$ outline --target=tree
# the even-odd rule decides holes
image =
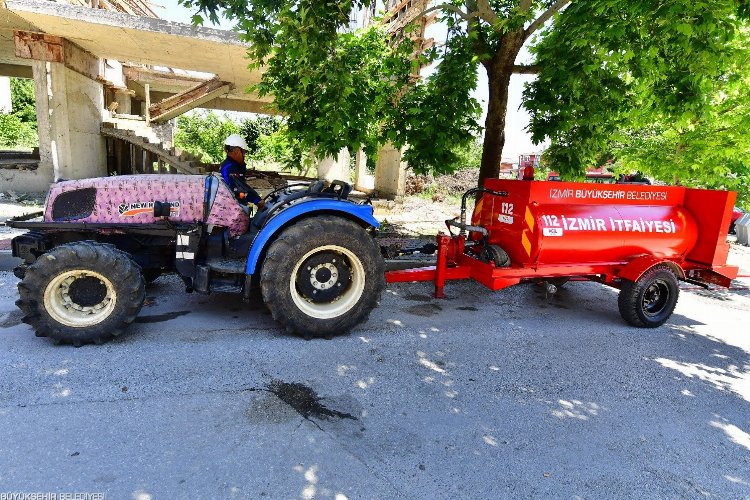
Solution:
[[[223,119],[212,112],[206,113],[197,113],[179,116],[177,120],[177,130],[175,134],[175,145],[197,156],[205,163],[218,163],[224,160],[224,141],[230,134],[239,133],[239,125],[228,119]]]
[[[256,90],[275,96],[275,106],[287,115],[289,132],[303,144],[325,154],[335,154],[343,147],[357,149],[361,143],[371,157],[379,144],[391,141],[395,146],[410,145],[405,157],[414,170],[446,170],[455,160],[454,147],[469,143],[478,129],[479,104],[469,96],[477,84],[476,69],[481,65],[487,73],[489,97],[479,182],[498,175],[502,153],[510,78],[513,73],[539,73],[539,79],[526,90],[526,105],[534,115],[531,130],[536,140],[552,138],[552,157],[563,171],[584,170],[590,159],[605,152],[610,143],[606,137],[630,124],[636,130],[653,120],[688,122],[708,108],[706,97],[710,82],[721,77],[732,55],[729,45],[743,25],[748,8],[743,0],[643,0],[635,3],[618,0],[446,0],[425,10],[424,15],[437,10],[448,27],[448,39],[441,47],[422,56],[423,61],[440,60],[437,69],[429,78],[411,85],[409,79],[415,63],[410,61],[415,49],[407,38],[393,39],[380,27],[345,33],[351,9],[369,6],[371,0],[259,0],[249,3],[243,0],[180,0],[182,4],[194,8],[216,21],[220,13],[238,22],[238,29],[250,43],[250,59],[267,68]],[[524,66],[515,64],[521,47],[536,33],[535,64]]]
[[[269,136],[280,129],[282,125],[281,119],[269,116],[257,116],[259,117],[244,120],[240,125],[240,134],[245,138],[249,148],[249,152],[252,156],[260,149],[259,140],[265,136]]]
[[[588,4],[574,3],[558,18],[554,28],[534,48],[541,70],[538,78],[526,91],[526,105],[534,111],[531,128],[537,139],[552,138],[546,156],[555,170],[570,174],[580,173],[580,167],[593,164],[606,152],[624,172],[641,171],[660,180],[704,187],[736,189],[742,199],[747,200],[750,169],[750,126],[750,34],[741,2],[722,1],[702,2],[595,2],[597,9]],[[556,67],[552,62],[565,59],[565,67]]]

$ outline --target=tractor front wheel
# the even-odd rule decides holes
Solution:
[[[629,324],[639,327],[654,328],[660,326],[666,322],[674,311],[679,295],[679,287],[675,275],[667,265],[657,265],[646,271],[636,282],[624,280],[618,297],[618,304],[621,315]]]
[[[385,286],[384,263],[379,250],[372,237],[359,225],[347,219],[327,215],[303,219],[285,230],[270,246],[261,270],[261,289],[264,301],[271,312],[274,319],[284,325],[288,331],[308,337],[329,337],[346,333],[357,324],[365,320],[376,305]]]
[[[135,319],[145,299],[144,281],[139,266],[125,253],[112,246],[91,241],[80,241],[59,246],[41,256],[27,268],[23,279],[18,286],[20,298],[16,304],[25,314],[23,320],[35,329],[37,336],[47,336],[57,343],[66,343],[78,346],[89,343],[100,344],[118,334]]]

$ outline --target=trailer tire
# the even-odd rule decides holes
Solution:
[[[486,263],[493,262],[496,267],[509,267],[511,264],[510,258],[506,251],[501,247],[497,245],[488,245],[481,251],[481,260]]]
[[[655,265],[644,273],[637,281],[623,280],[618,297],[618,305],[621,316],[630,324],[637,327],[654,328],[661,326],[667,321],[674,311],[679,295],[679,289],[677,278],[667,265]]]
[[[38,336],[46,336],[56,343],[72,344],[77,347],[90,343],[100,344],[121,333],[125,327],[134,321],[143,304],[145,297],[145,286],[140,267],[125,253],[111,245],[88,241],[79,241],[59,246],[41,256],[27,268],[23,281],[18,284],[20,298],[17,304],[25,314],[23,321],[32,326]]]
[[[324,215],[303,219],[284,230],[270,246],[261,269],[261,290],[264,301],[274,319],[286,327],[287,331],[307,337],[330,337],[347,333],[353,327],[367,318],[372,309],[376,306],[385,287],[384,261],[374,240],[363,228],[353,221],[332,215]]]

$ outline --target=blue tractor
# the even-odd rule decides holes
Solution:
[[[291,185],[266,195],[266,207],[252,216],[216,174],[206,176],[184,175],[125,176],[58,182],[51,187],[41,222],[9,221],[9,226],[30,230],[12,241],[13,255],[24,260],[14,273],[20,278],[18,307],[25,313],[23,320],[34,328],[38,336],[48,337],[55,342],[78,346],[89,343],[102,343],[122,333],[135,319],[145,301],[145,286],[163,273],[177,273],[185,283],[186,292],[242,294],[247,300],[258,291],[274,318],[289,331],[307,338],[339,336],[367,318],[385,287],[384,262],[374,237],[378,224],[371,205],[347,199],[352,188],[344,182]]]

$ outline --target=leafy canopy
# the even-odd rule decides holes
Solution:
[[[287,130],[296,147],[314,151],[316,156],[337,155],[342,148],[348,148],[352,154],[362,146],[370,162],[375,161],[378,146],[390,141],[396,147],[411,145],[406,155],[412,169],[422,171],[432,168],[448,170],[448,164],[456,160],[452,147],[470,143],[479,129],[476,122],[480,112],[479,104],[468,95],[476,85],[476,61],[469,56],[467,40],[454,36],[444,48],[413,59],[416,48],[408,38],[392,40],[381,26],[347,32],[351,9],[369,6],[369,0],[261,0],[250,3],[243,0],[179,0],[183,5],[194,8],[216,22],[220,13],[237,22],[237,29],[250,44],[249,57],[256,67],[262,64],[265,69],[261,82],[254,90],[263,95],[274,95],[275,107],[286,115]],[[444,62],[430,78],[410,88],[411,76],[420,64],[441,55]],[[203,22],[200,14],[193,21]]]
[[[551,141],[548,157],[552,168],[568,175],[580,174],[601,156],[613,157],[623,166],[635,167],[671,182],[675,175],[686,184],[743,188],[747,174],[746,120],[747,26],[750,4],[744,0],[450,0],[432,3],[449,29],[446,43],[414,60],[415,46],[407,39],[393,39],[380,27],[347,32],[350,10],[369,6],[372,0],[179,0],[184,5],[197,9],[196,23],[206,16],[217,21],[219,13],[238,22],[237,29],[250,44],[249,59],[266,70],[256,92],[274,95],[276,108],[287,116],[287,129],[296,147],[314,151],[319,156],[336,154],[343,146],[355,151],[362,143],[371,161],[379,144],[410,145],[405,157],[415,171],[449,171],[456,161],[456,147],[469,144],[478,133],[479,104],[469,96],[477,84],[476,69],[482,64],[489,77],[489,99],[480,179],[496,172],[503,148],[508,85],[520,47],[535,32],[534,64],[524,70],[538,72],[538,79],[526,88],[524,104],[532,115],[530,130],[536,142]],[[410,76],[420,62],[440,60],[433,75],[412,85]]]
[[[622,170],[642,171],[660,180],[698,186],[738,189],[741,197],[747,200],[750,159],[750,36],[742,9],[745,4],[734,0],[689,1],[677,0],[626,2],[610,0],[572,3],[539,39],[534,50],[540,70],[539,77],[525,91],[526,106],[532,111],[531,133],[538,142],[548,137],[552,142],[546,154],[555,169],[569,175],[576,175],[603,155],[613,157]]]

